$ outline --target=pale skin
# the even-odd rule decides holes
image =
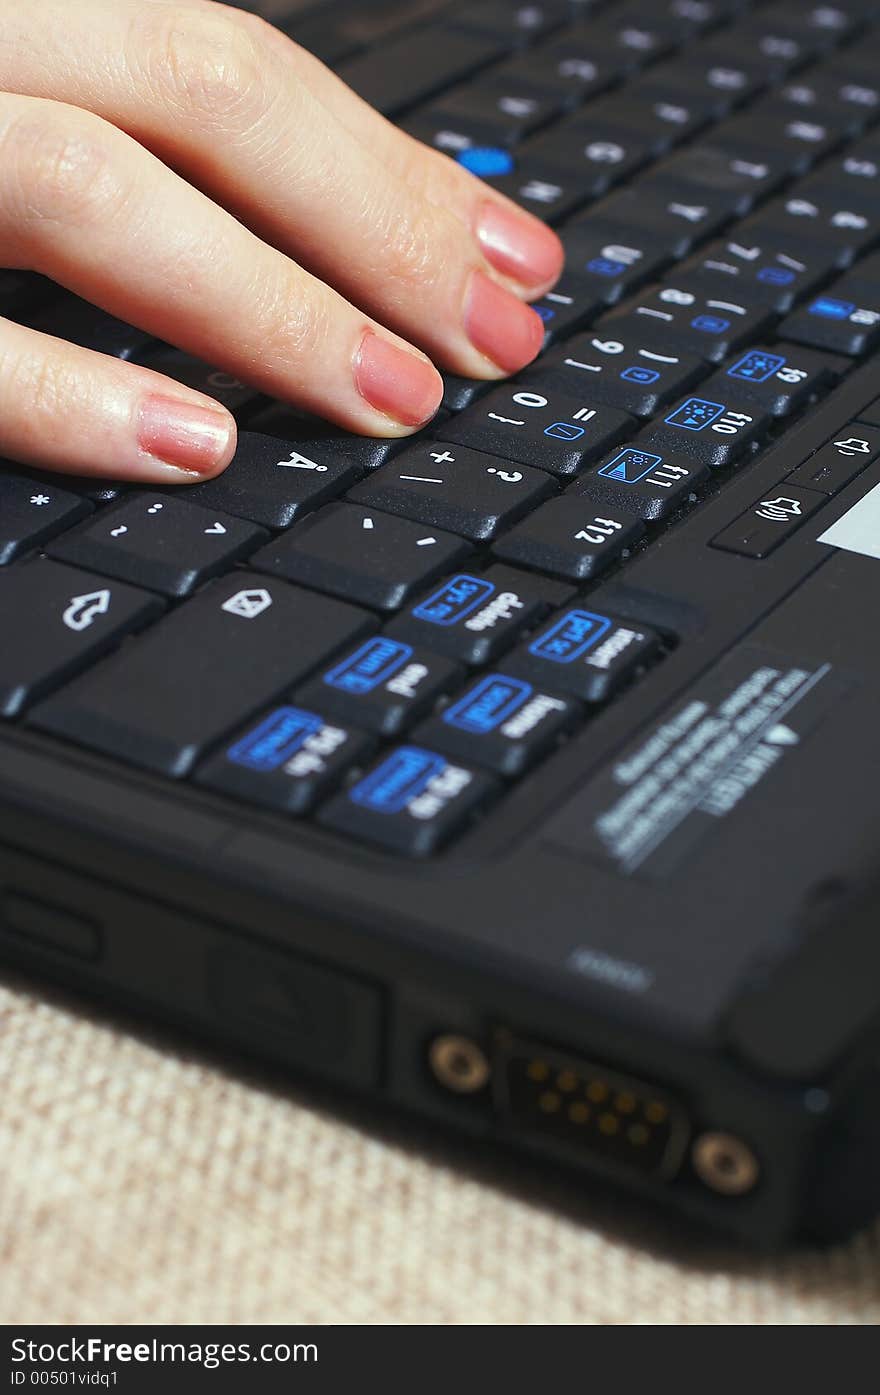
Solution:
[[[255,16],[205,0],[0,0],[0,267],[40,272],[99,306],[270,394],[365,435],[406,436],[433,417],[443,390],[438,370],[497,380],[524,367],[541,347],[543,324],[526,303],[552,287],[562,267],[563,251],[556,235],[451,161],[396,130],[305,51]],[[235,454],[236,423],[220,404],[145,368],[90,352],[0,318],[0,457],[45,469],[149,483],[193,483],[222,471]]]

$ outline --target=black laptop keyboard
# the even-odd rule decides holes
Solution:
[[[537,307],[546,325],[546,351],[512,383],[496,386],[449,377],[441,415],[415,440],[364,440],[327,428],[29,276],[0,272],[0,312],[171,374],[228,403],[242,427],[239,453],[224,477],[186,490],[148,491],[0,467],[0,714],[137,768],[204,787],[238,803],[311,819],[356,840],[407,855],[428,855],[462,832],[518,779],[667,654],[677,637],[591,605],[590,588],[642,551],[786,429],[880,343],[880,40],[871,0],[747,5],[727,0],[441,4],[415,1],[334,7],[288,27],[393,119],[559,228],[568,253],[563,280]],[[868,409],[848,450],[830,443],[796,471],[774,504],[733,519],[713,544],[760,562],[880,452],[880,409]]]

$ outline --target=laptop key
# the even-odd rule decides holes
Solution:
[[[464,828],[471,816],[501,788],[491,777],[418,745],[399,746],[387,753],[352,787],[334,799],[319,813],[319,822],[330,828],[386,850],[413,857],[427,857]]]
[[[245,431],[239,433],[236,454],[227,469],[214,479],[187,489],[186,500],[210,509],[220,509],[266,528],[285,529],[302,515],[344,492],[363,473],[353,459],[335,451],[330,437],[325,443],[317,441],[310,454],[271,436]]]
[[[844,278],[813,297],[805,306],[794,311],[779,327],[779,333],[789,339],[816,349],[857,358],[872,352],[880,341],[880,283],[859,279],[858,268],[852,278]]]
[[[392,638],[445,655],[464,665],[481,666],[491,662],[512,645],[523,631],[539,623],[555,605],[564,603],[572,593],[570,588],[544,578],[499,565],[483,573],[460,572],[447,578],[426,596],[410,607],[386,627],[385,633]]]
[[[759,347],[748,350],[702,386],[706,396],[711,397],[717,393],[724,394],[733,382],[738,394],[754,401],[773,417],[784,417],[798,412],[817,396],[835,384],[849,367],[846,361],[836,356],[819,354],[790,343],[777,343],[771,348]]]
[[[161,347],[136,355],[136,361],[151,370],[165,375],[222,403],[231,413],[242,419],[248,416],[260,402],[260,396],[258,392],[229,373],[211,366],[186,353],[172,348]]]
[[[582,179],[577,171],[520,155],[510,158],[502,172],[488,164],[488,168],[479,168],[482,159],[479,152],[465,152],[458,157],[459,162],[484,178],[485,182],[545,222],[555,225],[583,206],[590,197],[589,182]]]
[[[369,735],[333,721],[310,708],[284,704],[261,716],[238,733],[233,742],[212,758],[197,772],[196,782],[233,797],[295,815],[305,814],[322,796],[338,785],[349,770],[371,756],[376,743]]]
[[[522,375],[524,383],[540,388],[543,383],[556,384],[573,397],[583,391],[597,401],[605,402],[636,417],[650,417],[663,405],[679,397],[709,373],[708,365],[695,355],[674,353],[668,345],[663,350],[645,345],[634,335],[610,335],[601,329],[594,333],[577,335],[562,348],[539,359],[535,366]]]
[[[340,648],[369,633],[376,621],[364,610],[275,580],[238,571],[213,583],[94,670],[36,708],[30,719],[36,726],[141,767],[179,778],[189,773],[200,756],[240,727],[243,721],[293,687]]]
[[[50,544],[46,551],[58,560],[93,570],[172,597],[184,597],[206,580],[225,570],[257,547],[266,536],[265,531],[241,519],[192,504],[178,494],[166,495],[138,493],[127,496],[122,503],[100,512],[80,528]]]
[[[700,283],[682,277],[643,294],[629,303],[623,312],[613,312],[600,323],[597,331],[613,339],[618,328],[621,334],[629,333],[662,352],[682,353],[718,363],[742,347],[759,339],[774,323],[774,314],[768,307],[746,304],[727,297],[717,298]]]
[[[634,443],[634,447],[649,453],[683,455],[705,467],[720,468],[733,464],[761,439],[771,425],[772,418],[749,398],[719,393],[717,398],[690,396],[674,406],[665,416],[658,418],[644,430]]]
[[[164,603],[157,597],[118,582],[40,558],[0,573],[0,715],[11,719],[98,659],[121,639],[163,613]]]
[[[0,566],[5,565],[92,513],[91,505],[79,495],[61,487],[64,476],[56,476],[44,485],[31,478],[5,471],[4,462],[0,462]]]
[[[507,675],[502,671],[478,677],[462,694],[417,729],[413,738],[428,747],[473,766],[483,767],[500,776],[517,778],[553,747],[562,735],[577,723],[583,710],[579,704],[568,698],[542,691],[527,681]]]
[[[366,101],[387,116],[392,116],[422,101],[426,101],[458,80],[464,79],[505,53],[512,46],[507,35],[486,35],[453,31],[437,25],[393,38],[375,49],[340,64],[337,70],[342,80]]]
[[[659,649],[659,637],[649,629],[612,615],[578,606],[567,609],[553,618],[506,659],[504,672],[523,677],[552,692],[570,695],[588,704],[604,702],[622,686],[636,678],[654,657]]]
[[[827,502],[827,496],[817,491],[794,486],[786,479],[713,539],[710,545],[714,548],[735,553],[754,560],[760,560],[768,556],[821,507]]]
[[[494,543],[493,554],[500,559],[577,582],[594,578],[626,554],[645,533],[645,524],[625,507],[594,509],[591,500],[581,500],[568,491],[565,496],[549,501]]]
[[[626,414],[603,404],[593,404],[589,398],[570,397],[554,386],[544,386],[540,391],[513,387],[501,387],[444,426],[443,433],[449,441],[485,451],[510,462],[532,465],[557,476],[572,475],[603,454],[634,428],[634,420]]]
[[[629,294],[656,277],[669,263],[672,254],[664,247],[656,245],[651,235],[630,224],[601,217],[598,211],[588,217],[576,221],[563,228],[560,235],[565,248],[568,273],[578,278],[580,283],[591,288],[597,311]]]
[[[607,461],[580,478],[568,493],[568,497],[584,495],[591,507],[611,509],[613,517],[617,510],[625,510],[642,519],[652,522],[665,519],[696,499],[695,491],[706,482],[710,475],[708,467],[682,453],[641,449],[637,446],[627,446],[611,455]]]
[[[345,653],[295,695],[304,705],[316,708],[332,719],[384,736],[396,736],[427,712],[444,693],[458,684],[464,675],[464,669],[449,659],[385,635],[377,635]]]
[[[405,604],[411,596],[465,557],[470,549],[462,539],[434,527],[350,503],[332,503],[262,548],[251,561],[259,569],[343,598],[355,598],[361,603],[379,610],[396,610]]]
[[[783,236],[767,227],[759,239],[752,236],[734,234],[707,247],[681,271],[689,282],[698,280],[705,289],[705,294],[718,299],[732,299],[744,304],[760,304],[779,314],[787,313],[795,303],[832,273],[835,265],[834,254],[816,244],[798,241],[794,250]]]
[[[487,541],[556,490],[552,479],[543,471],[511,464],[462,446],[437,441],[409,449],[353,489],[348,497],[354,502],[445,529],[475,541]]]
[[[516,48],[531,45],[564,25],[569,20],[569,8],[565,0],[546,0],[542,3],[512,4],[497,0],[480,0],[479,4],[471,4],[459,14],[452,17],[450,23],[458,28],[503,39]]]

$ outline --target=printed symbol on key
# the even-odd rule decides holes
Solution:
[[[127,526],[123,525],[120,525],[110,531],[110,537],[117,538],[127,534],[128,530]]]
[[[664,420],[667,424],[682,429],[694,431],[700,431],[718,419],[724,411],[723,404],[695,398],[691,398]]]
[[[871,453],[871,447],[869,442],[862,438],[849,437],[834,442],[833,444],[840,454],[849,457]]]
[[[782,496],[775,499],[765,501],[757,507],[756,512],[758,516],[769,521],[785,522],[802,515],[802,505],[800,501],[792,498]]]
[[[96,619],[108,611],[111,599],[111,593],[108,589],[73,597],[63,613],[63,622],[70,629],[76,632],[81,632],[90,627]]]
[[[522,472],[518,471],[507,471],[498,469],[495,467],[487,467],[487,473],[496,477],[506,483],[514,484],[520,482],[523,478]]]
[[[45,506],[51,503],[51,497],[44,494],[37,494],[30,497],[30,503],[35,506],[40,507]]]
[[[276,462],[277,468],[293,468],[309,470],[321,473],[327,471],[328,466],[314,461],[292,449],[287,459]]]
[[[163,509],[163,505],[160,501],[150,506],[147,510],[148,514],[153,515],[158,514]]]
[[[222,606],[222,610],[230,614],[249,620],[257,617],[272,605],[272,597],[265,589],[242,590],[225,601]]]

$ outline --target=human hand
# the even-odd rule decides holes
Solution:
[[[281,399],[363,434],[400,437],[426,423],[438,408],[443,386],[434,364],[470,378],[502,378],[528,363],[540,348],[544,326],[524,302],[551,287],[562,267],[562,249],[556,235],[445,157],[396,130],[308,53],[252,14],[199,0],[0,0],[0,267],[39,271],[107,311]],[[0,454],[40,468],[151,483],[195,482],[223,470],[235,451],[235,422],[220,404],[146,368],[104,356],[0,319]]]

